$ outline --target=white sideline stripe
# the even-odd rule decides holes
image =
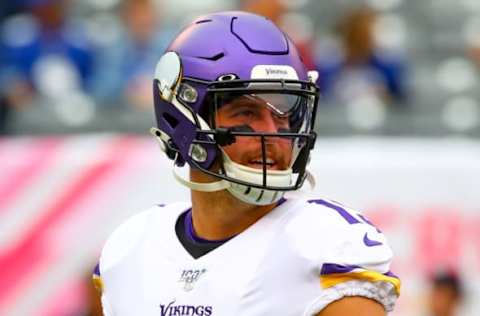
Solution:
[[[102,149],[109,142],[115,141],[116,137],[85,137],[76,136],[66,138],[65,142],[60,147],[55,155],[52,167],[44,170],[24,188],[6,210],[3,210],[2,220],[0,222],[0,249],[7,252],[9,248],[15,246],[18,241],[21,240],[23,234],[43,216],[42,211],[57,198],[58,194],[64,191],[64,188],[81,176],[83,171],[101,159]]]
[[[137,191],[132,191],[131,183],[141,183],[150,167],[149,160],[145,160],[145,150],[135,151],[135,157],[129,160],[121,169],[105,179],[105,183],[89,197],[88,203],[76,205],[71,211],[71,215],[64,218],[61,223],[52,228],[50,242],[51,246],[60,254],[59,260],[49,263],[48,271],[39,278],[31,280],[29,288],[24,290],[19,296],[16,304],[10,307],[11,312],[8,316],[15,316],[34,315],[36,311],[45,309],[45,304],[51,303],[50,299],[56,295],[70,281],[79,276],[88,276],[89,269],[93,269],[94,265],[98,259],[100,249],[110,233],[126,218],[141,210],[138,206],[145,202],[145,195],[137,194]],[[152,203],[146,207],[156,204],[154,191],[148,193],[151,197]],[[64,241],[73,241],[68,244]],[[138,172],[139,169],[144,172]]]

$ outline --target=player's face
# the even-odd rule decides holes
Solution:
[[[264,99],[266,96],[250,94],[252,95],[244,95],[234,98],[229,102],[223,105],[217,110],[215,118],[217,127],[232,128],[237,131],[244,131],[270,133],[287,132],[290,130],[290,125],[289,114],[283,112],[276,107],[272,106],[272,103],[281,103],[285,97],[281,95],[268,95],[268,101]],[[262,142],[260,136],[236,136],[236,142],[222,148],[226,153],[234,162],[253,168],[263,169],[262,156]],[[265,137],[266,163],[268,170],[285,170],[289,168],[292,157],[292,139],[283,137]]]

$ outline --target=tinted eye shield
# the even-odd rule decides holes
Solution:
[[[266,79],[254,79],[250,80],[239,80],[219,81],[211,82],[207,87],[207,93],[211,95],[218,93],[256,94],[289,94],[303,96],[312,96],[318,99],[319,92],[318,91],[318,87],[313,83],[308,81],[290,80]]]
[[[264,100],[273,107],[278,114],[283,115],[289,109],[283,109],[273,102],[271,102],[264,96],[268,94],[277,95],[289,95],[301,97],[308,97],[313,98],[313,102],[309,102],[312,108],[313,119],[315,114],[319,96],[319,90],[315,83],[309,81],[291,80],[265,79],[239,80],[218,81],[210,82],[199,79],[186,77],[182,80],[187,83],[189,82],[198,84],[207,85],[206,94],[211,102],[216,102],[215,97],[219,95],[261,95]],[[179,100],[193,115],[196,112],[187,104],[181,100]]]
[[[215,112],[229,104],[230,107],[249,107],[253,109],[265,108],[275,116],[280,118],[284,117],[288,117],[300,110],[300,106],[308,104],[307,97],[298,95],[290,94],[254,93],[249,94],[245,93],[237,93],[226,92],[222,93],[216,93],[214,105],[215,107]]]

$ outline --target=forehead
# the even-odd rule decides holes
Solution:
[[[233,110],[237,108],[246,108],[244,107],[254,108],[259,110],[264,109],[268,110],[278,115],[283,116],[291,113],[291,111],[296,109],[301,102],[301,97],[294,95],[274,93],[263,93],[255,94],[230,95],[220,96],[218,101],[216,104],[217,110],[224,111]]]
[[[261,108],[265,107],[265,101],[260,98],[253,95],[235,95],[233,96],[225,97],[221,102],[218,109],[219,111],[226,110],[232,110],[238,107],[246,106],[250,107]]]

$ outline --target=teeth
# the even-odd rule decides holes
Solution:
[[[272,159],[268,158],[267,157],[266,164],[273,164],[276,162]],[[251,162],[258,164],[262,164],[262,160],[254,160]]]

